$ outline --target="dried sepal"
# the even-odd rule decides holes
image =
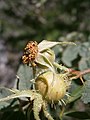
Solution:
[[[64,44],[76,45],[75,43],[71,42],[58,42],[52,41],[44,40],[38,44],[39,51],[42,52],[45,50],[46,50],[53,47],[57,45],[66,45]]]

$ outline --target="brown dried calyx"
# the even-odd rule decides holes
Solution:
[[[24,50],[24,56],[23,54],[22,59],[24,64],[29,64],[29,63],[34,61],[37,55],[38,51],[38,45],[36,41],[29,41]]]

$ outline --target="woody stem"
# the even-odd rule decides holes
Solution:
[[[82,76],[86,74],[90,73],[90,69],[89,69],[82,71],[78,71],[71,69],[69,69],[70,73],[75,75],[77,75],[71,78],[72,80],[72,78],[75,79],[80,78]]]

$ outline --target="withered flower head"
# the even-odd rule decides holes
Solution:
[[[68,42],[55,42],[45,40],[41,41],[38,45],[36,41],[32,41],[28,42],[28,43],[25,48],[24,51],[24,53],[22,57],[23,63],[29,65],[30,63],[32,67],[36,66],[36,65],[41,68],[45,69],[48,68],[53,71],[54,71],[53,62],[54,64],[55,59],[55,55],[53,50],[51,50],[51,48],[57,45],[68,44],[72,44],[76,45],[74,43]]]
[[[22,59],[24,64],[28,64],[34,62],[35,59],[37,55],[38,51],[38,45],[36,41],[29,41],[26,46],[24,50],[24,55],[23,53]]]

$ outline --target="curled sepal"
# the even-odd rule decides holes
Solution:
[[[46,50],[42,52],[41,53],[49,59],[49,62],[50,60],[52,64],[55,60],[55,54],[53,50],[49,49],[48,49]]]
[[[39,113],[41,110],[43,102],[42,96],[39,94],[38,93],[35,97],[33,104],[33,107],[34,117],[36,120],[40,120]]]
[[[68,44],[77,45],[75,43],[71,42],[55,42],[44,40],[38,44],[39,52],[41,52],[47,49],[54,47],[56,45]]]
[[[36,61],[36,62],[40,68],[45,68],[45,69],[49,68],[52,72],[55,72],[54,68],[51,61],[46,57],[48,56],[46,56],[41,53],[39,53],[37,58]]]
[[[8,96],[0,99],[0,103],[1,102],[9,100],[16,98],[29,97],[30,97],[32,101],[35,97],[35,93],[33,91],[29,90],[25,90],[21,91],[17,90],[17,92],[15,89],[14,94]]]
[[[47,103],[45,102],[43,102],[43,110],[45,117],[49,120],[54,120],[52,117],[49,113],[47,107]]]

